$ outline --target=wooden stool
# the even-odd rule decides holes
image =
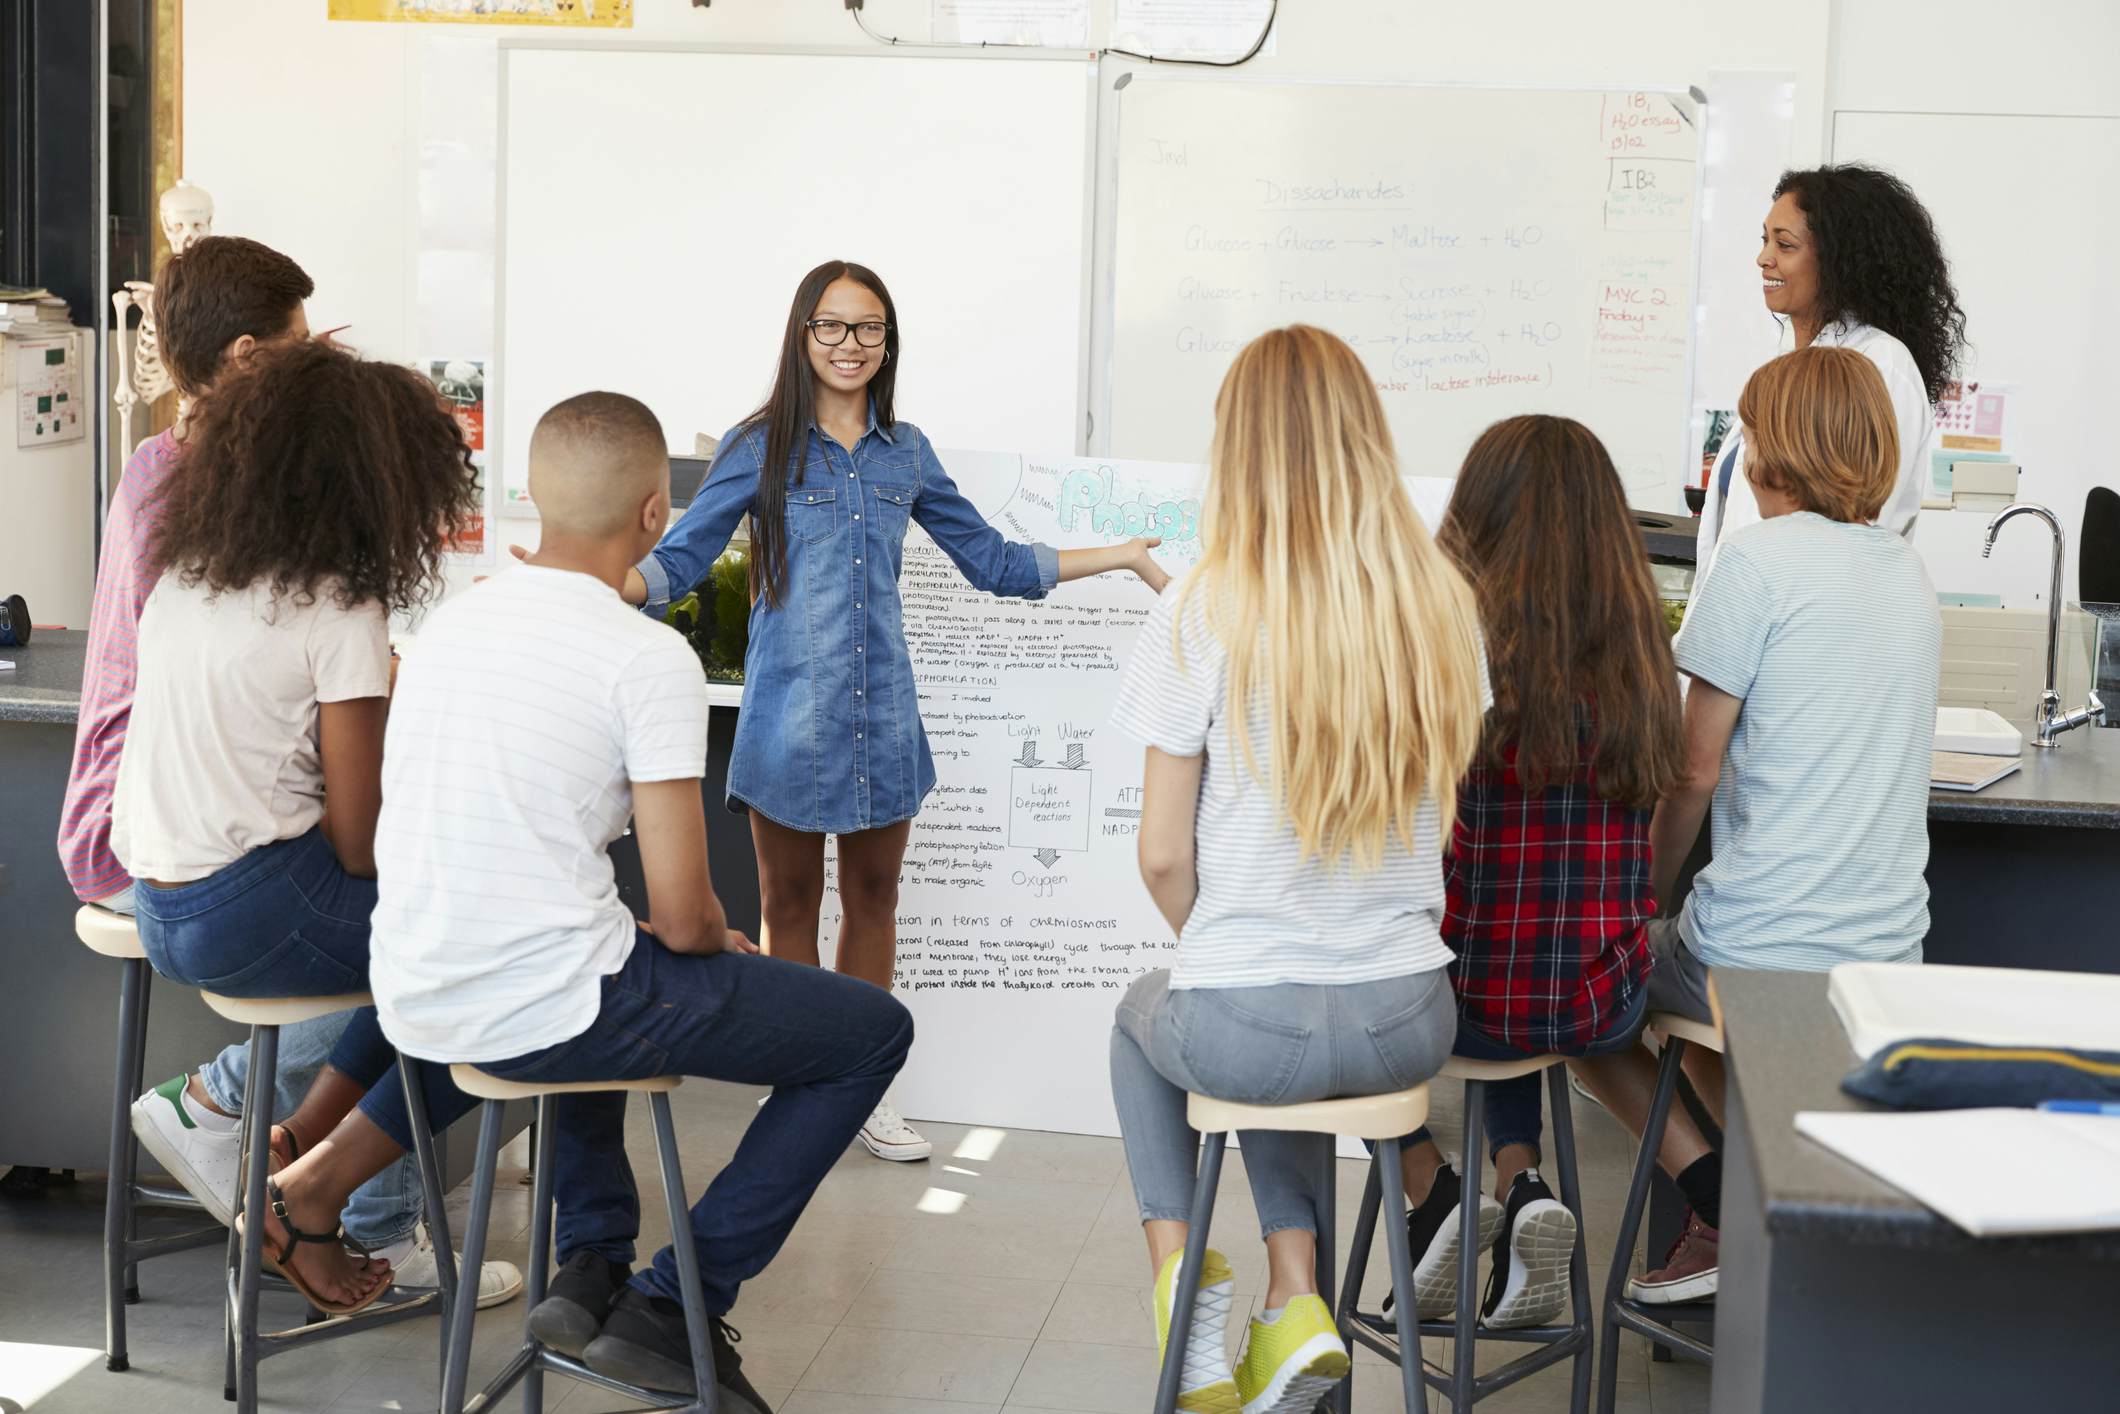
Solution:
[[[1583,1414],[1589,1405],[1592,1347],[1592,1304],[1588,1287],[1583,1209],[1564,1056],[1548,1055],[1508,1061],[1486,1061],[1453,1056],[1446,1061],[1438,1078],[1464,1080],[1464,1174],[1459,1216],[1457,1306],[1453,1322],[1415,1322],[1420,1334],[1453,1339],[1451,1370],[1429,1367],[1415,1343],[1413,1366],[1405,1360],[1406,1287],[1396,1297],[1397,1330],[1384,1316],[1354,1311],[1356,1284],[1367,1261],[1377,1217],[1377,1188],[1403,1182],[1396,1164],[1387,1171],[1380,1162],[1366,1192],[1351,1251],[1342,1323],[1360,1342],[1404,1368],[1418,1368],[1430,1384],[1450,1397],[1452,1410],[1462,1414],[1479,1401],[1563,1359],[1573,1358],[1570,1414]],[[1560,1200],[1576,1219],[1577,1231],[1570,1267],[1570,1323],[1500,1330],[1480,1328],[1477,1266],[1481,1246],[1477,1237],[1480,1206],[1485,1085],[1541,1072],[1546,1074]],[[1476,1375],[1477,1342],[1482,1339],[1534,1344],[1540,1347],[1483,1376]],[[1403,1242],[1403,1219],[1393,1217]]]
[[[143,1241],[137,1238],[138,1210],[143,1204],[204,1211],[202,1205],[181,1190],[146,1187],[138,1182],[138,1141],[130,1126],[130,1107],[142,1089],[149,995],[153,978],[132,917],[91,905],[78,910],[74,924],[78,939],[92,951],[120,962],[120,981],[117,1049],[103,1240],[106,1319],[106,1369],[115,1372],[128,1370],[125,1305],[139,1302],[138,1263],[154,1257],[210,1245],[223,1239],[219,1225]]]
[[[456,1282],[426,1106],[413,1063],[400,1055],[397,1068],[405,1090],[430,1234],[435,1246],[440,1290],[408,1293],[394,1288],[384,1299],[351,1317],[325,1319],[313,1310],[300,1326],[262,1334],[258,1328],[258,1299],[265,1277],[262,1267],[263,1224],[253,1220],[229,1231],[224,1376],[224,1396],[236,1403],[239,1414],[256,1414],[258,1367],[263,1359],[313,1341],[338,1337],[426,1313],[438,1300],[444,1312],[452,1306]],[[369,993],[293,998],[235,998],[202,991],[207,1006],[226,1019],[250,1026],[250,1059],[241,1129],[244,1180],[237,1213],[265,1212],[279,1027],[371,1005]]]
[[[1187,1242],[1176,1285],[1169,1334],[1154,1407],[1155,1414],[1175,1414],[1183,1351],[1190,1332],[1194,1293],[1204,1262],[1217,1186],[1228,1134],[1242,1129],[1293,1132],[1372,1140],[1376,1146],[1363,1211],[1371,1227],[1384,1190],[1390,1191],[1394,1220],[1387,1232],[1401,1339],[1415,1342],[1412,1267],[1404,1219],[1398,1141],[1427,1121],[1429,1099],[1426,1085],[1401,1092],[1280,1106],[1253,1106],[1188,1095],[1188,1124],[1205,1136]],[[1333,1291],[1336,1175],[1334,1154],[1328,1144],[1323,1170],[1317,1179],[1317,1275],[1320,1292]],[[1348,1318],[1368,1247],[1357,1237],[1358,1250],[1348,1266],[1348,1285],[1335,1312],[1342,1341],[1349,1339]],[[1402,1370],[1406,1409],[1426,1411],[1425,1389],[1417,1365]],[[1331,1398],[1339,1409],[1346,1410],[1352,1371]],[[1391,1182],[1380,1186],[1378,1176],[1388,1168]]]
[[[1713,1364],[1713,1346],[1683,1333],[1659,1317],[1666,1308],[1634,1301],[1625,1296],[1629,1271],[1687,1045],[1699,1045],[1721,1054],[1724,1048],[1720,1027],[1674,1013],[1659,1012],[1648,1015],[1646,1028],[1664,1038],[1657,1084],[1629,1185],[1603,1301],[1603,1330],[1599,1349],[1598,1414],[1612,1414],[1615,1405],[1619,1338],[1622,1327],[1642,1335],[1656,1346],[1681,1352],[1703,1363]]]
[[[627,1081],[514,1083],[461,1063],[450,1068],[456,1087],[484,1101],[463,1258],[466,1271],[478,1271],[487,1237],[506,1102],[533,1099],[537,1104],[531,1237],[526,1268],[525,1342],[502,1370],[470,1403],[487,1411],[517,1382],[524,1383],[524,1409],[533,1414],[542,1408],[542,1374],[549,1371],[590,1383],[655,1409],[675,1409],[687,1414],[714,1414],[718,1404],[717,1380],[668,1096],[682,1081],[677,1075]],[[639,1092],[648,1095],[676,1261],[696,1389],[692,1399],[629,1385],[594,1372],[583,1363],[545,1347],[528,1334],[527,1317],[545,1299],[551,1255],[554,1203],[553,1161],[556,1135],[551,1098],[562,1093]],[[464,1414],[476,1303],[466,1299],[449,1311],[441,1414]]]

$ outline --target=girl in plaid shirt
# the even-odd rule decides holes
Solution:
[[[1648,565],[1618,474],[1602,444],[1586,427],[1564,417],[1524,416],[1497,423],[1474,442],[1437,539],[1474,584],[1486,637],[1494,699],[1478,754],[1459,788],[1443,935],[1457,957],[1450,969],[1460,1005],[1456,1055],[1489,1060],[1602,1053],[1636,1044],[1651,961],[1644,926],[1656,913],[1648,833],[1655,802],[1676,779],[1680,708],[1675,666]],[[1540,1076],[1488,1084],[1484,1123],[1496,1171],[1496,1203],[1481,1197],[1479,1232],[1495,1253],[1482,1319],[1495,1328],[1539,1325],[1557,1316],[1566,1298],[1576,1221],[1537,1174],[1542,1123]],[[1405,1148],[1403,1161],[1422,1317],[1445,1316],[1454,1308],[1460,1178],[1423,1129]]]

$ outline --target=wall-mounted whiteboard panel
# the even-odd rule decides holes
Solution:
[[[498,448],[505,488],[525,486],[528,433],[547,406],[573,393],[602,387],[639,396],[660,416],[673,448],[689,452],[695,432],[719,435],[767,393],[791,296],[805,271],[833,257],[870,265],[888,285],[897,305],[903,348],[896,409],[943,446],[1076,446],[1085,375],[1086,263],[1093,65],[1083,59],[1006,61],[878,55],[519,46],[504,48]]]
[[[1606,441],[1637,505],[1675,502],[1687,458],[1697,179],[1702,112],[1684,92],[1503,89],[1186,80],[1140,76],[1120,92],[1108,411],[1098,445],[1117,456],[1197,462],[1207,453],[1215,392],[1235,352],[1260,331],[1298,321],[1342,334],[1364,358],[1383,397],[1406,472],[1451,477],[1476,433],[1500,417],[1533,410],[1579,417]]]

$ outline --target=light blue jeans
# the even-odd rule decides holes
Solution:
[[[422,1214],[423,1200],[414,1162],[409,1154],[354,1190],[341,1219],[349,1238],[365,1248],[379,1249],[412,1234]],[[274,1122],[297,1109],[350,1019],[351,1013],[339,1013],[281,1028],[275,1069]],[[198,1070],[202,1087],[217,1110],[241,1115],[249,1070],[249,1045],[245,1042],[232,1044]],[[133,885],[101,903],[102,907],[130,916],[136,915]]]
[[[1164,969],[1138,978],[1118,1007],[1111,1043],[1112,1087],[1141,1220],[1190,1221],[1199,1138],[1185,1119],[1188,1091],[1242,1104],[1277,1105],[1407,1090],[1430,1080],[1450,1055],[1457,1028],[1456,1001],[1443,969],[1346,987],[1285,985],[1229,989],[1172,989]],[[1245,1130],[1239,1140],[1263,1235],[1290,1228],[1317,1231],[1314,1185],[1333,1144],[1330,1136]]]

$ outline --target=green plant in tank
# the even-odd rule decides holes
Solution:
[[[712,566],[707,577],[694,592],[671,604],[663,620],[683,634],[699,657],[708,681],[741,684],[747,647],[750,604],[747,553],[733,549],[723,554]]]

